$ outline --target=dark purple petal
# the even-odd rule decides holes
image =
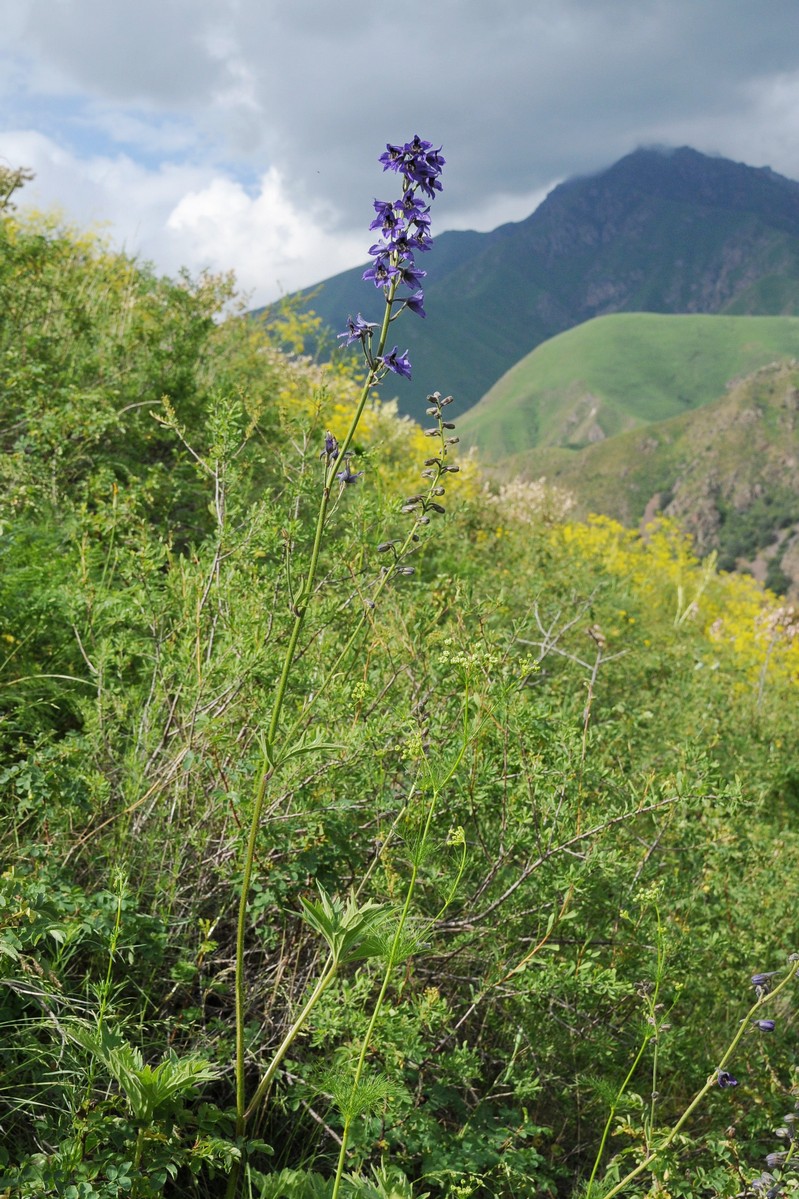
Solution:
[[[338,335],[337,338],[348,338],[344,345],[349,346],[353,341],[360,340],[364,340],[371,335],[372,330],[376,327],[376,323],[364,321],[360,312],[355,319],[348,317],[347,326],[346,330]]]
[[[427,272],[417,268],[411,263],[402,263],[398,268],[401,282],[405,285],[412,288],[418,288],[423,278],[426,276]]]
[[[753,1023],[761,1032],[773,1032],[775,1028],[775,1021],[771,1019],[763,1019],[759,1020],[754,1020]]]
[[[733,1077],[728,1071],[720,1069],[717,1076],[718,1086],[723,1089],[729,1087],[734,1087],[738,1085],[738,1080]]]
[[[386,286],[398,272],[396,267],[391,264],[387,259],[382,257],[375,260],[373,266],[363,273],[362,277],[364,281],[373,281],[376,287]]]
[[[343,470],[337,472],[336,477],[343,485],[352,485],[363,473],[363,471],[351,472],[349,462],[346,462]]]
[[[390,353],[377,361],[387,368],[390,371],[411,379],[411,364],[407,357],[407,351],[401,355],[398,352],[398,348],[396,345]]]
[[[423,306],[424,296],[423,291],[419,290],[412,296],[405,300],[405,305],[410,311],[423,318],[427,317]]]

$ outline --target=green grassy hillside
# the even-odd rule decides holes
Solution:
[[[694,538],[700,553],[719,551],[719,563],[724,569],[749,568],[775,590],[799,589],[799,365],[795,359],[769,365],[731,385],[723,396],[699,409],[617,435],[578,450],[549,445],[511,455],[502,465],[502,473],[532,479],[544,478],[573,495],[575,517],[597,512],[634,526],[660,512],[678,519]]]
[[[524,450],[547,446],[580,447],[644,424],[665,420],[699,407],[719,397],[732,379],[745,375],[774,360],[799,355],[799,318],[631,313],[597,318],[543,343],[505,374],[462,420],[462,436],[465,444],[477,446],[483,457],[495,461]]]

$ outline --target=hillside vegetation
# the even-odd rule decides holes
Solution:
[[[680,415],[719,398],[732,380],[780,358],[795,358],[799,352],[799,317],[669,316],[639,313],[599,317],[545,342],[506,373],[465,416],[460,427],[464,444],[476,446],[486,462],[495,462],[511,455],[551,445],[577,449],[627,430]]]
[[[461,425],[464,443],[475,445],[500,477],[545,478],[571,496],[574,516],[602,513],[635,528],[660,513],[679,520],[703,556],[717,550],[722,568],[751,570],[777,592],[799,591],[799,375],[794,355],[799,327],[795,318],[658,316],[639,314],[604,317],[547,342],[506,375],[479,405],[467,413]]]
[[[601,1195],[636,1167],[626,1195],[733,1196],[760,1173],[777,1125],[791,1109],[798,1037],[790,985],[770,997],[795,947],[790,916],[799,901],[798,616],[751,581],[699,563],[679,528],[664,522],[645,540],[610,520],[570,521],[559,492],[517,481],[490,495],[475,466],[462,459],[419,521],[419,473],[440,471],[423,431],[376,401],[368,405],[320,541],[312,517],[333,451],[357,399],[348,369],[315,366],[297,352],[314,332],[290,307],[265,326],[241,315],[229,279],[169,279],[50,219],[23,220],[0,215],[0,845],[0,1023],[0,1195],[91,1199],[224,1195],[238,1163],[248,1197],[330,1197],[344,1122],[351,1129],[342,1193],[376,1199],[557,1196]],[[242,1134],[234,1115],[236,922],[250,815],[262,799],[243,967],[247,1095],[259,1097]],[[266,733],[287,645],[308,606],[283,709],[291,751],[275,758]],[[302,563],[319,552],[314,594],[301,592]],[[674,1125],[701,1087],[708,1092],[678,1129]],[[754,991],[753,972],[778,972]]]

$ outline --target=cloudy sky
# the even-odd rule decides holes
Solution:
[[[372,200],[392,192],[375,160],[388,141],[406,141],[416,132],[444,146],[446,191],[435,203],[433,232],[456,228],[486,229],[527,216],[555,182],[603,168],[640,145],[684,145],[799,178],[799,0],[427,0],[425,5],[352,4],[331,0],[0,0],[0,161],[37,171],[23,199],[42,208],[57,205],[79,224],[104,223],[115,244],[155,262],[163,271],[233,268],[256,303],[311,284],[367,258]]]

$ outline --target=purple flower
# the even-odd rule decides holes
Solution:
[[[424,294],[420,289],[413,295],[407,298],[404,302],[406,307],[411,311],[422,318],[426,318],[426,313],[423,306]]]
[[[422,279],[426,276],[427,272],[416,267],[411,263],[403,263],[398,268],[398,272],[400,276],[400,281],[405,285],[412,288],[417,287],[421,284]]]
[[[352,485],[363,473],[363,471],[351,472],[349,461],[345,461],[344,469],[336,473],[336,478],[344,485]]]
[[[394,202],[382,202],[375,199],[374,207],[377,214],[376,218],[372,221],[369,227],[370,229],[380,229],[385,236],[390,236],[392,232],[401,226],[401,217],[396,213]]]
[[[738,1080],[733,1077],[728,1071],[719,1068],[717,1079],[719,1088],[723,1088],[734,1087],[738,1085]]]
[[[398,272],[396,267],[385,257],[378,257],[371,268],[364,272],[362,277],[364,281],[373,281],[376,287],[387,286]]]
[[[372,330],[377,326],[374,322],[368,322],[363,319],[359,312],[356,318],[348,317],[346,330],[338,335],[338,339],[347,337],[345,346],[349,346],[353,342],[357,340],[365,341],[372,334]]]
[[[320,453],[320,457],[326,457],[330,462],[335,461],[339,454],[339,443],[333,434],[328,430],[325,434],[324,450]]]
[[[754,1020],[753,1023],[761,1032],[773,1032],[775,1028],[775,1021],[771,1019],[762,1019],[758,1020]]]
[[[377,360],[377,362],[385,367],[390,371],[411,379],[411,364],[407,357],[407,351],[401,355],[398,352],[398,348],[396,345],[390,353]]]
[[[446,161],[441,154],[441,148],[434,150],[431,142],[422,139],[416,134],[412,141],[402,146],[387,144],[386,151],[379,159],[385,170],[392,170],[401,174],[412,184],[420,187],[423,192],[432,198],[436,191],[442,190],[442,186],[438,178]]]

